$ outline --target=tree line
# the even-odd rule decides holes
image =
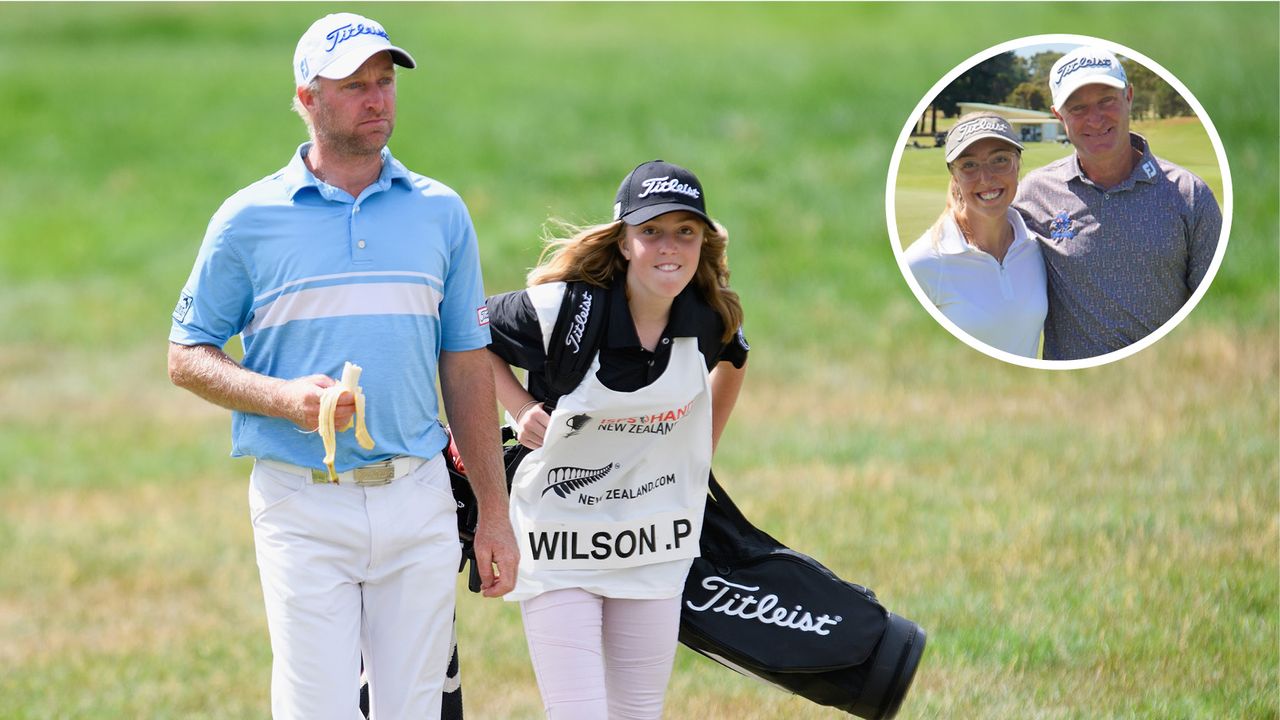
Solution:
[[[917,132],[923,135],[927,122],[931,127],[930,133],[936,132],[937,115],[952,116],[958,114],[958,102],[977,102],[1003,105],[1047,112],[1053,106],[1048,87],[1048,78],[1052,66],[1064,53],[1046,50],[1024,58],[1010,51],[995,56],[970,69],[940,92],[917,125]],[[1140,63],[1122,56],[1120,60],[1134,89],[1132,117],[1145,119],[1175,117],[1192,115],[1193,111],[1183,97],[1162,78]]]

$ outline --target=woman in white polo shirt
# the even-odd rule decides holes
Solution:
[[[675,654],[683,586],[698,545],[712,451],[739,394],[749,349],[741,333],[742,311],[737,295],[729,288],[725,230],[706,213],[703,187],[691,171],[659,160],[639,165],[624,179],[617,194],[612,222],[571,231],[568,238],[551,241],[542,263],[530,273],[528,289],[496,296],[488,301],[496,388],[523,445],[533,449],[516,468],[511,491],[511,517],[521,551],[516,586],[506,599],[520,601],[530,653],[549,720],[658,720]],[[605,321],[592,368],[576,389],[556,398],[543,377],[551,333],[569,281],[590,284],[589,305],[578,304],[575,318],[601,312]],[[526,385],[516,380],[512,366],[526,370]]]
[[[1017,191],[1022,148],[1007,120],[992,113],[973,113],[962,116],[948,133],[944,152],[950,176],[946,208],[933,226],[904,252],[909,268],[931,302],[962,331],[983,344],[1015,355],[1036,358],[1047,308],[1046,273],[1038,243],[1017,211],[1010,208]]]

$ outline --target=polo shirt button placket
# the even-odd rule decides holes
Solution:
[[[352,235],[356,235],[359,231],[355,224],[360,211],[360,204],[357,202],[352,205],[350,219],[351,217],[351,229]],[[367,241],[363,238],[357,238],[355,242],[355,246],[358,251],[364,251],[367,247]],[[357,262],[365,262],[368,260],[358,259]]]

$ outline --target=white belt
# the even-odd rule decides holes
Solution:
[[[398,456],[390,459],[337,473],[337,483],[342,484],[362,486],[377,486],[384,485],[414,472],[427,461],[422,458],[407,456]],[[327,470],[310,468],[272,460],[258,460],[267,466],[288,473],[311,478],[313,483],[330,483]]]

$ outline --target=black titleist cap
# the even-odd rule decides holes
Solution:
[[[704,192],[696,176],[689,170],[661,160],[654,160],[640,164],[624,178],[617,193],[613,216],[614,220],[621,220],[631,225],[639,225],[663,214],[676,211],[687,211],[698,215],[711,226],[712,222],[706,212]]]

